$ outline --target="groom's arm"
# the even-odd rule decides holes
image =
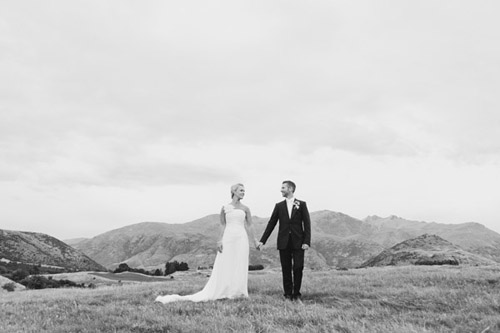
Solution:
[[[303,244],[307,244],[310,248],[311,240],[311,224],[310,217],[307,206],[305,202],[303,202],[303,207],[302,205],[303,210],[302,214],[304,230],[304,237]]]
[[[278,208],[278,204],[276,204],[266,228],[261,238],[260,243],[265,244],[275,227],[278,221],[279,217]]]

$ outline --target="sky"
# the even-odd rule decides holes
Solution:
[[[411,220],[456,224],[474,221],[500,233],[500,99],[500,26],[498,1],[289,1],[198,1],[19,1],[3,1],[0,7],[0,229],[40,232],[62,239],[92,237],[123,226],[146,221],[181,223],[219,212],[222,205],[230,201],[230,185],[241,182],[246,186],[244,202],[257,217],[268,217],[281,197],[281,182],[289,178],[297,183],[296,197],[307,202],[310,211],[329,210],[359,218],[396,215]]]

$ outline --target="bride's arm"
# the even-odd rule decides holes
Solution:
[[[254,244],[256,247],[258,243],[258,239],[255,238],[255,233],[253,224],[252,217],[250,210],[248,207],[245,207],[246,218],[245,225],[247,232],[250,237],[254,242]]]
[[[223,206],[221,209],[220,215],[220,219],[221,225],[222,226],[220,235],[218,239],[219,239],[217,243],[217,248],[219,252],[222,252],[223,248],[222,244],[222,240],[224,232],[226,226],[225,211]]]

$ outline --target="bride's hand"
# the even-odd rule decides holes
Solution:
[[[217,248],[218,252],[222,253],[223,249],[223,246],[222,241],[218,241],[220,242],[217,242]]]

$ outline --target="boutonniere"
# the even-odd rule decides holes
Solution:
[[[294,200],[294,206],[297,210],[298,209],[300,208],[300,202],[296,200],[295,202]]]

